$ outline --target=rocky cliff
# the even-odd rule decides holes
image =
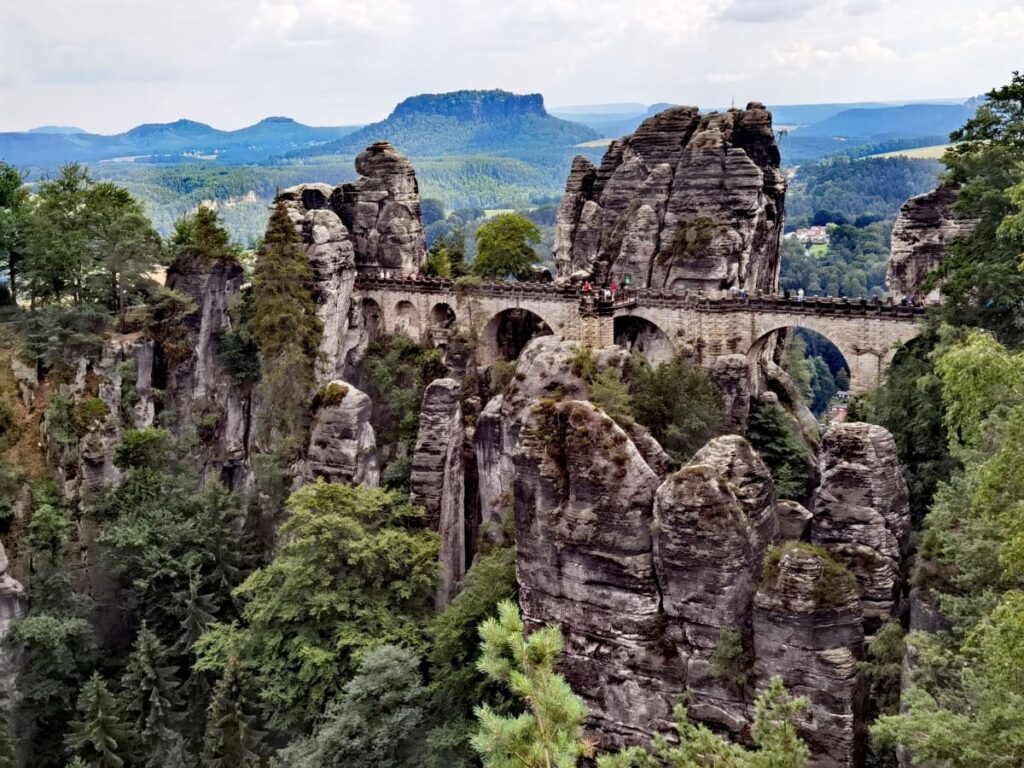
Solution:
[[[631,274],[635,285],[720,291],[734,286],[750,291],[775,289],[778,273],[785,181],[779,169],[779,153],[772,130],[770,113],[759,103],[750,103],[746,109],[702,115],[696,107],[672,107],[645,120],[633,134],[611,143],[599,168],[582,156],[574,159],[558,214],[553,254],[560,276],[593,271],[598,260],[607,260],[615,277]]]
[[[959,186],[944,184],[932,191],[912,198],[903,204],[894,224],[891,239],[891,254],[887,269],[886,284],[893,298],[898,301],[905,297],[917,297],[938,300],[938,289],[933,289],[925,298],[923,285],[927,275],[947,257],[952,243],[968,234],[976,224],[975,220],[959,215],[953,208],[959,193]]]

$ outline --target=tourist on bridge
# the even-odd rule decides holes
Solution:
[[[591,284],[589,280],[585,280],[582,285],[582,292],[587,294],[591,292],[592,288]]]
[[[804,300],[805,293],[803,288],[801,286],[797,291],[797,301],[801,304]]]
[[[609,287],[611,294],[611,299],[614,301],[616,293],[619,291],[619,286],[617,282],[613,280]]]

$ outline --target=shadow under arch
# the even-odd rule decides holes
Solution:
[[[534,337],[553,334],[551,326],[539,315],[529,310],[518,308],[510,308],[498,312],[486,323],[480,336],[478,353],[482,363],[488,365],[500,359],[511,360],[518,358],[523,349]]]
[[[614,318],[613,327],[614,343],[630,351],[637,351],[643,354],[653,366],[669,361],[675,354],[675,350],[668,335],[657,325],[646,318],[635,315],[621,315]]]

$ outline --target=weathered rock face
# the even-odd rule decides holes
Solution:
[[[655,565],[661,589],[667,635],[678,649],[688,649],[686,687],[690,692],[689,711],[693,717],[740,734],[747,726],[747,709],[742,682],[715,674],[710,659],[725,629],[736,630],[749,648],[754,584],[760,568],[759,537],[742,502],[736,497],[735,489],[715,468],[695,458],[696,462],[681,469],[659,486],[654,503],[655,534],[654,539]]]
[[[505,394],[493,398],[483,410],[478,420],[475,437],[482,517],[485,522],[498,522],[511,501],[512,456],[522,423],[530,407],[539,401],[552,398],[589,398],[589,385],[573,371],[572,359],[578,345],[562,341],[553,336],[541,336],[530,341],[520,355],[515,376]],[[619,346],[594,351],[598,370],[623,366],[628,356]]]
[[[735,431],[745,431],[750,409],[751,387],[750,365],[745,355],[720,355],[712,364],[711,377],[722,394],[727,422]]]
[[[370,423],[372,402],[365,393],[341,381],[330,382],[326,390],[342,394],[338,400],[321,406],[314,416],[303,475],[309,480],[323,477],[327,482],[374,486],[379,485],[379,471],[374,430]]]
[[[553,254],[560,275],[593,270],[598,259],[609,260],[613,276],[632,275],[636,285],[720,291],[734,286],[753,291],[774,289],[777,282],[785,181],[779,169],[779,152],[773,136],[770,113],[759,103],[750,103],[746,109],[701,115],[696,107],[672,107],[644,121],[633,134],[611,144],[598,169],[582,157],[574,160],[558,215]]]
[[[376,142],[355,158],[356,170],[363,176],[355,182],[334,187],[324,184],[307,184],[285,189],[276,200],[284,203],[303,240],[314,273],[317,314],[324,325],[317,374],[321,383],[338,378],[356,382],[367,345],[378,335],[382,310],[371,301],[356,303],[351,300],[357,268],[374,268],[406,274],[418,271],[425,260],[425,247],[416,177],[411,163],[387,142]]]
[[[810,704],[808,715],[797,728],[811,749],[810,765],[816,768],[845,768],[857,765],[863,743],[864,692],[858,677],[858,663],[863,657],[864,638],[861,607],[855,583],[841,567],[824,559],[807,546],[790,544],[783,547],[777,560],[767,568],[754,600],[753,626],[755,679],[758,688],[763,689],[774,675],[781,676],[790,694],[807,696]]]
[[[340,187],[340,200],[332,200],[343,222],[352,234],[357,265],[398,270],[405,274],[418,270],[426,257],[416,176],[411,163],[387,142],[375,142],[356,157],[355,166],[362,179]],[[332,197],[339,198],[337,189]]]
[[[947,257],[952,243],[970,233],[976,225],[976,220],[960,216],[953,208],[959,193],[959,186],[943,184],[931,192],[910,198],[901,208],[893,227],[891,239],[891,254],[887,270],[886,283],[894,299],[917,296],[931,300],[938,300],[938,290],[934,290],[926,297],[922,295],[924,278]]]
[[[871,632],[896,612],[901,589],[900,566],[909,542],[910,518],[907,487],[901,473],[894,440],[889,432],[882,427],[864,423],[849,422],[832,425],[822,440],[819,461],[821,480],[816,493],[811,532],[811,542],[826,546],[847,565],[858,580],[867,630]]]
[[[592,709],[591,723],[604,744],[635,742],[669,726],[673,704],[681,692],[685,663],[670,644],[662,644],[651,532],[653,502],[658,480],[624,432],[590,403],[570,400],[535,404],[525,417],[514,454],[514,488],[520,598],[525,622],[532,628],[557,621],[565,628],[564,672]]]
[[[196,304],[197,310],[187,321],[187,336],[175,342],[175,346],[185,351],[182,359],[165,359],[167,382],[168,404],[182,425],[201,425],[204,433],[204,465],[207,472],[233,485],[244,483],[246,475],[250,445],[250,404],[222,363],[220,348],[222,334],[231,328],[231,318],[228,311],[229,304],[240,291],[243,280],[242,266],[235,262],[218,261],[174,266],[168,271],[167,286],[186,295]]]
[[[23,586],[8,573],[8,558],[1,542],[0,544],[0,688],[9,707],[14,697],[19,654],[12,644],[4,641],[12,624],[28,613],[28,597]],[[0,717],[7,717],[6,708],[0,708]]]
[[[712,468],[731,485],[732,489],[755,533],[754,554],[758,564],[767,548],[779,540],[779,527],[775,512],[775,496],[773,479],[768,468],[749,442],[745,438],[735,435],[728,435],[711,439],[693,458],[693,464],[703,464]]]
[[[427,523],[441,536],[440,567],[440,584],[436,604],[441,609],[454,598],[466,569],[466,534],[463,446],[465,435],[460,397],[461,385],[452,378],[434,380],[426,389],[423,398],[410,481],[410,502],[425,508]]]
[[[812,513],[796,501],[788,500],[781,500],[776,503],[775,510],[779,526],[779,532],[781,540],[802,541],[809,541]]]

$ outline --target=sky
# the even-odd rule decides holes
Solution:
[[[240,128],[270,115],[285,115],[311,125],[351,125],[383,119],[397,102],[412,94],[472,88],[501,88],[520,93],[542,93],[548,106],[617,102],[667,102],[712,107],[757,100],[770,104],[908,100],[976,95],[1009,81],[1011,71],[1024,66],[1024,2],[1001,0],[294,0],[0,0],[0,131],[23,130],[47,123],[112,134],[144,122],[166,122],[185,117],[226,129]]]

